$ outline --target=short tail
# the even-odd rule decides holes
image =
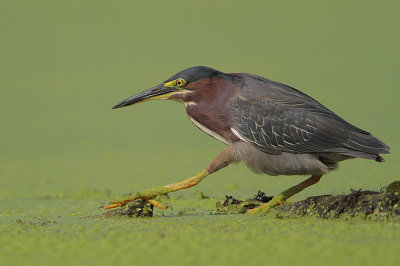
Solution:
[[[342,147],[346,148],[346,151],[340,154],[348,155],[349,156],[374,160],[378,162],[385,162],[384,158],[379,155],[382,154],[390,154],[390,147],[380,140],[367,132],[360,132],[352,131],[348,133],[348,138],[342,145]]]

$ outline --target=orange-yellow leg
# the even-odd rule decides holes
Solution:
[[[153,188],[141,193],[137,193],[121,200],[114,201],[114,202],[104,207],[104,209],[109,209],[119,207],[124,205],[132,201],[139,199],[143,199],[149,202],[155,206],[161,209],[166,209],[170,206],[152,199],[157,196],[168,193],[177,191],[182,189],[186,189],[196,185],[206,177],[209,175],[208,170],[204,170],[198,174],[183,181],[163,186]]]
[[[154,197],[164,194],[180,190],[189,188],[196,185],[206,177],[222,168],[223,168],[234,162],[238,162],[237,158],[233,156],[234,148],[231,146],[227,146],[217,155],[207,168],[200,173],[183,181],[159,187],[152,188],[141,193],[138,193],[131,195],[124,199],[115,201],[108,205],[103,207],[105,209],[109,209],[119,207],[124,205],[130,202],[138,199],[142,199],[146,200],[155,206],[162,209],[167,209],[169,206],[166,204],[154,200]]]
[[[300,192],[306,188],[316,183],[321,179],[322,175],[320,176],[312,176],[306,180],[284,191],[278,195],[273,197],[269,202],[262,205],[256,208],[247,210],[247,213],[255,214],[256,213],[266,213],[268,212],[275,207],[282,204],[288,199],[294,195]]]

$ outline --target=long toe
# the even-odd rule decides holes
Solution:
[[[248,209],[246,213],[251,214],[258,214],[262,213],[262,208],[261,208],[263,205],[260,206],[252,209]]]
[[[119,207],[123,206],[132,201],[134,200],[119,200],[119,201],[117,200],[110,204],[103,207],[105,209],[110,209]]]

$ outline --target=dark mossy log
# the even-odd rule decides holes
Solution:
[[[400,181],[396,181],[389,185],[386,189],[379,192],[373,191],[351,190],[352,193],[340,195],[331,195],[313,196],[301,201],[290,203],[280,205],[274,208],[274,212],[278,217],[287,218],[291,217],[312,216],[323,218],[356,217],[364,217],[387,217],[400,215]],[[259,191],[257,195],[253,198],[248,200],[238,200],[231,196],[226,196],[226,200],[222,203],[218,201],[216,205],[217,209],[212,214],[244,213],[249,209],[257,207],[269,201],[273,197],[266,197],[264,192]]]

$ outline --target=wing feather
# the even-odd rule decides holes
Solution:
[[[354,136],[364,135],[371,136],[369,133],[350,124],[310,97],[291,87],[262,78],[254,75],[246,74],[238,96],[230,102],[230,108],[234,117],[235,124],[234,128],[245,140],[255,145],[263,151],[274,154],[279,154],[284,151],[296,153],[323,152],[332,152],[357,148],[360,152],[372,147],[362,147],[363,143],[358,143]],[[378,144],[377,151],[383,149]]]

